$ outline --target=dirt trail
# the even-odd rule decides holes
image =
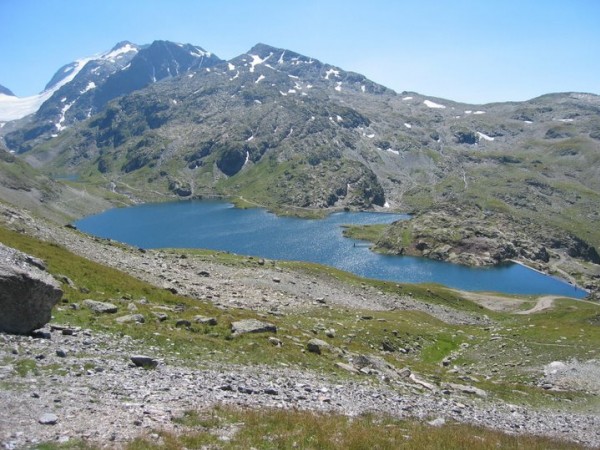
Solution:
[[[551,308],[555,300],[562,297],[558,296],[544,296],[539,298],[535,306],[527,310],[515,312],[515,314],[526,315],[535,313]]]

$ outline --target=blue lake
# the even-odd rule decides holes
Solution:
[[[509,264],[487,268],[474,268],[416,257],[383,255],[372,252],[365,243],[342,237],[342,224],[371,224],[388,223],[409,218],[405,215],[364,212],[344,212],[331,214],[325,219],[314,220],[280,217],[261,209],[239,209],[228,203],[217,201],[186,201],[182,202],[151,204],[109,210],[98,215],[87,217],[75,223],[80,230],[101,237],[109,238],[143,248],[204,248],[274,259],[306,261],[328,265],[365,277],[407,283],[433,282],[460,289],[472,291],[493,291],[516,294],[551,294],[582,298],[585,292],[557,279],[539,273],[517,264]]]

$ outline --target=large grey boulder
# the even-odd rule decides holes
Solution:
[[[234,336],[236,336],[248,333],[262,333],[269,332],[276,333],[277,329],[275,325],[267,322],[263,322],[255,319],[247,319],[234,322],[230,325]]]
[[[38,328],[42,327],[50,321],[52,308],[61,298],[63,293],[58,282],[45,270],[44,263],[38,259],[14,249],[0,244],[0,331],[16,334],[27,334]]]

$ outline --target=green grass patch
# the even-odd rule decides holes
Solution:
[[[126,446],[127,450],[155,449],[208,448],[233,449],[247,448],[262,449],[322,449],[326,450],[399,449],[453,449],[466,448],[478,450],[502,448],[553,449],[579,449],[583,447],[576,444],[543,437],[524,435],[511,435],[485,428],[449,422],[437,428],[416,420],[400,420],[379,414],[366,414],[356,417],[349,417],[337,414],[266,409],[258,410],[248,410],[220,407],[211,411],[195,413],[197,418],[207,413],[209,417],[217,416],[223,419],[207,427],[202,419],[196,424],[188,423],[189,430],[176,433],[161,432],[158,442],[141,438]],[[227,434],[227,440],[218,438]]]
[[[26,377],[30,373],[34,374],[34,375],[38,373],[38,366],[36,360],[28,358],[23,358],[25,359],[20,359],[15,362],[14,369],[17,374],[22,377]]]

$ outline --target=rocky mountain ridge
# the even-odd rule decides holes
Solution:
[[[516,218],[505,226],[516,228],[525,219],[576,238],[592,249],[600,247],[600,97],[592,94],[572,93],[550,94],[524,102],[468,105],[409,92],[399,94],[354,73],[285,49],[260,44],[230,61],[217,60],[174,73],[174,66],[164,65],[162,72],[167,78],[117,98],[98,110],[97,114],[54,135],[47,132],[32,138],[24,128],[5,134],[5,140],[20,157],[47,174],[70,175],[82,182],[141,201],[187,198],[218,194],[294,214],[345,208],[389,208],[418,212],[438,207],[449,209],[462,205],[482,212],[481,227],[493,229],[495,213]],[[189,56],[196,51],[176,44],[154,44],[155,49],[176,48]],[[109,79],[131,72],[134,65]],[[103,89],[99,87],[90,91],[98,95]]]
[[[167,77],[173,77],[192,69],[210,66],[222,60],[199,47],[188,44],[179,44],[167,41],[156,41],[149,45],[141,46],[124,41],[114,46],[110,51],[65,65],[57,71],[44,90],[44,100],[38,108],[29,110],[33,115],[15,131],[9,132],[5,142],[14,151],[17,142],[30,142],[24,147],[20,147],[18,151],[25,151],[38,141],[55,137],[68,126],[85,120],[102,109],[107,102],[119,96],[127,94]],[[11,106],[7,104],[3,109]]]

